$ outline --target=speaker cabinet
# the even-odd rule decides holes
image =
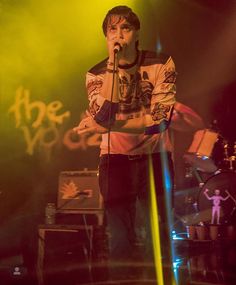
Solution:
[[[91,280],[91,267],[93,236],[93,226],[76,226],[44,225],[39,227],[38,275],[39,284],[50,285],[54,284],[61,285],[67,284],[69,285],[89,283]]]

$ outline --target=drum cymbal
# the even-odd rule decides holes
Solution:
[[[217,169],[217,168],[214,162],[211,158],[201,157],[203,156],[198,156],[194,153],[185,153],[183,157],[186,162],[197,169],[198,170],[203,171],[201,172],[214,173]]]
[[[189,107],[179,102],[175,102],[173,114],[171,119],[170,128],[176,130],[176,131],[187,132],[193,132],[199,129],[203,129],[205,128],[204,123],[201,117],[194,111]]]

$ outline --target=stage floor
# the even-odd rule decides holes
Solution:
[[[232,285],[236,285],[236,242],[227,240],[214,241],[208,240],[203,241],[182,239],[184,240],[173,240],[174,255],[172,264],[165,261],[165,257],[161,262],[164,278],[172,272],[175,279],[175,283],[168,281],[163,284],[160,280],[160,276],[156,276],[156,268],[154,264],[138,260],[125,264],[110,264],[110,268],[114,271],[116,276],[112,281],[109,277],[107,262],[102,256],[91,264],[87,258],[87,253],[79,251],[73,252],[67,252],[66,256],[55,256],[55,259],[45,260],[45,262],[40,276],[36,265],[36,270],[30,270],[23,264],[19,266],[0,268],[1,285],[75,285],[84,284],[91,285],[118,284],[137,285],[141,284],[174,285],[209,285],[213,284]]]

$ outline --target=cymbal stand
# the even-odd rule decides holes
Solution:
[[[223,144],[224,152],[224,157],[223,159],[227,166],[229,170],[233,171],[234,169],[233,161],[234,163],[235,159],[236,146],[234,142],[234,154],[230,156],[229,151],[229,145],[227,141],[225,139],[223,142],[224,146]]]
[[[201,187],[204,185],[204,182],[200,174],[199,175],[199,170],[198,172],[197,168],[193,167],[192,169],[193,173],[196,178],[200,188]]]
[[[235,204],[235,205],[232,210],[230,214],[230,216],[234,216],[233,215],[236,209],[236,199],[227,191],[228,194]]]
[[[224,161],[228,162],[229,160],[229,146],[227,141],[225,139],[223,142],[224,146],[223,144],[224,152]]]

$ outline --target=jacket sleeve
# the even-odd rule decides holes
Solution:
[[[105,127],[114,123],[116,114],[118,109],[118,103],[114,103],[107,100],[103,97],[100,94],[103,83],[103,74],[96,75],[92,73],[88,72],[87,71],[86,78],[86,87],[88,95],[89,105],[89,110],[91,114],[94,118],[97,123]]]
[[[173,110],[174,105],[176,100],[175,98],[176,92],[176,75],[175,66],[173,61],[170,56],[166,62],[166,63],[160,65],[156,72],[155,79],[155,85],[152,94],[150,113],[146,120],[147,121],[146,125],[145,134],[150,135],[150,134],[159,133],[165,131],[169,126]]]

